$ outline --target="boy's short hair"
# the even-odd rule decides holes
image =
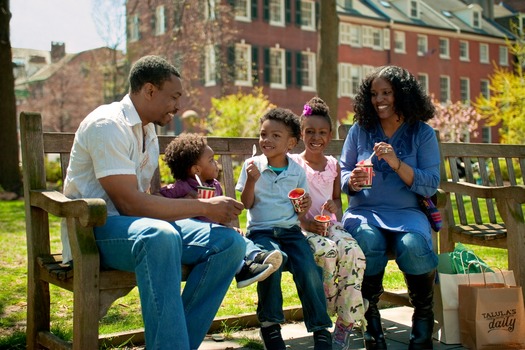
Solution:
[[[192,166],[196,164],[204,152],[207,145],[206,139],[202,136],[194,133],[182,133],[171,141],[166,148],[164,156],[164,160],[170,169],[171,173],[176,180],[185,180],[191,176],[190,170]]]
[[[273,108],[260,118],[260,124],[267,120],[273,120],[278,121],[284,124],[290,131],[291,135],[299,141],[301,137],[301,131],[299,117],[295,114],[289,109],[279,108]]]

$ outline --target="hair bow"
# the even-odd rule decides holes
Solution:
[[[303,115],[306,116],[310,116],[312,113],[312,108],[307,104],[305,104],[303,108]]]

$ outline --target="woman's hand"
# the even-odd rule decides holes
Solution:
[[[385,142],[379,142],[374,145],[374,149],[375,153],[379,160],[383,159],[387,162],[392,169],[397,172],[401,163],[395,152],[394,148],[389,144]]]
[[[355,167],[350,174],[349,183],[349,187],[351,191],[358,192],[362,189],[362,186],[366,183],[368,179],[368,172],[360,167]]]

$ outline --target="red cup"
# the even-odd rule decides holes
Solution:
[[[314,220],[319,223],[323,224],[324,228],[324,230],[322,234],[322,236],[326,236],[328,234],[328,230],[331,224],[331,217],[327,215],[316,215],[315,217],[314,215]]]
[[[368,175],[366,180],[364,184],[362,185],[361,186],[362,189],[369,189],[372,187],[373,169],[373,165],[369,163],[360,163],[356,164],[356,166],[364,170],[367,174]]]
[[[198,194],[198,198],[202,199],[206,199],[211,198],[215,196],[215,188],[211,187],[198,186],[197,189]]]
[[[302,200],[306,192],[303,188],[295,188],[288,193],[288,197],[292,203],[296,212],[301,212],[301,206]]]

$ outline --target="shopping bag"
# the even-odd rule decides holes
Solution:
[[[459,315],[459,323],[461,343],[465,348],[482,350],[497,349],[525,349],[525,310],[521,286],[509,286],[506,282],[500,283],[491,283],[487,281],[477,284],[470,281],[466,284],[458,285]]]
[[[482,273],[459,274],[455,274],[449,262],[450,260],[448,254],[439,254],[438,276],[438,280],[434,288],[434,313],[437,324],[435,329],[434,338],[445,344],[461,344],[459,327],[458,306],[458,285],[463,284],[468,284],[470,278],[471,283],[484,283],[485,279],[488,283],[505,283],[510,286],[515,286],[516,284],[513,271],[486,272],[484,278]],[[449,273],[442,273],[444,271]]]

